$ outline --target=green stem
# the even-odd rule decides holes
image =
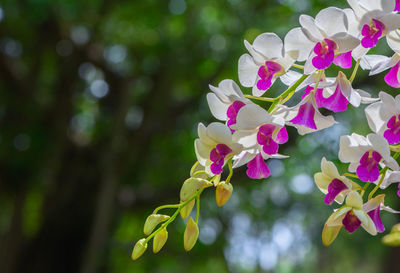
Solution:
[[[386,173],[388,169],[387,165],[386,167],[383,168],[381,178],[379,182],[370,193],[368,196],[368,200],[370,200],[381,185],[385,177]]]
[[[304,69],[304,66],[296,64],[291,65],[296,68],[303,69]]]
[[[153,212],[153,214],[157,214],[158,211],[162,209],[173,208],[177,208],[181,205],[179,204],[172,204],[168,205],[163,205],[156,208]]]
[[[190,176],[192,176],[195,169],[199,163],[199,161],[196,161],[196,162],[192,167],[190,171]]]
[[[356,62],[356,64],[351,75],[350,79],[349,80],[351,84],[355,78],[357,72],[359,67],[360,59]]]
[[[318,72],[317,79],[317,83],[316,81],[315,86],[313,92],[315,93],[318,88],[320,81],[322,77],[323,73],[324,70],[319,70]]]
[[[196,192],[196,193],[183,203],[179,204],[178,208],[172,216],[156,230],[152,233],[146,238],[144,243],[146,243],[150,240],[160,231],[164,228],[165,228],[172,222],[173,222],[178,215],[182,208],[188,204],[190,202],[199,196],[201,196],[200,195],[204,189],[200,189],[200,190]]]
[[[291,93],[291,92],[296,90],[296,88],[310,75],[302,75],[300,79],[281,94],[276,98],[275,97],[274,101],[270,107],[269,107],[268,111],[270,114],[275,107],[277,103],[278,104],[283,97],[285,97]]]
[[[360,196],[361,194],[361,198],[363,196],[365,192],[368,188],[371,183],[365,183],[364,187],[362,188],[361,192]]]
[[[245,95],[246,98],[257,100],[262,101],[269,102],[273,102],[275,99],[274,98],[260,97],[253,96],[249,95]]]
[[[230,183],[231,178],[233,175],[232,160],[229,160],[228,164],[229,170],[229,174],[226,180],[226,183]]]
[[[349,173],[344,173],[344,176],[355,177],[353,178],[357,178],[359,177],[355,174]]]

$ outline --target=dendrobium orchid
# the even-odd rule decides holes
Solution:
[[[337,210],[329,217],[324,226],[322,233],[322,241],[324,245],[330,245],[334,241],[338,234],[341,228],[344,226],[346,230],[351,234],[361,226],[369,233],[372,235],[377,235],[377,230],[375,224],[371,218],[363,208],[363,203],[362,198],[358,192],[352,191],[347,195],[346,200],[346,205]]]
[[[347,0],[352,9],[359,24],[358,28],[359,28],[361,36],[361,46],[357,48],[353,54],[353,58],[358,59],[368,52],[369,48],[375,47],[379,39],[383,37],[392,30],[397,29],[400,24],[400,15],[393,12],[396,7],[396,0]]]
[[[242,148],[240,144],[232,142],[232,135],[228,127],[220,123],[215,122],[205,127],[201,122],[198,126],[198,132],[199,138],[195,140],[195,149],[197,158],[199,163],[203,166],[205,166],[205,170],[207,174],[213,175],[217,175],[222,173],[222,169],[228,159],[233,157],[234,155],[239,154]]]
[[[213,93],[207,93],[207,99],[210,110],[214,117],[222,121],[226,121],[227,126],[231,129],[232,133],[234,130],[230,127],[236,123],[236,117],[240,109],[247,104],[251,104],[252,103],[249,99],[245,98],[239,86],[232,80],[224,80],[219,83],[218,88],[211,85],[209,87]]]
[[[277,78],[285,74],[295,61],[296,55],[292,52],[284,51],[283,42],[275,33],[264,33],[255,38],[252,45],[245,40],[244,43],[250,54],[245,54],[240,57],[238,65],[238,74],[240,83],[246,87],[252,87],[252,94],[255,96],[262,96],[271,86]]]
[[[287,124],[293,126],[297,128],[299,134],[302,135],[310,133],[327,128],[335,124],[336,122],[332,116],[325,116],[320,113],[316,104],[315,95],[314,91],[310,91],[309,93],[302,98],[301,102],[296,105],[292,107],[288,107],[284,105],[278,105],[279,108],[274,114],[285,119]],[[310,87],[308,88],[315,89]]]
[[[365,111],[369,126],[372,131],[382,136],[392,145],[400,143],[400,119],[399,121],[400,113],[400,95],[398,95],[394,98],[388,94],[384,92],[380,92],[379,95],[381,101],[373,103],[366,108]]]
[[[366,137],[353,133],[352,135],[348,135],[340,137],[340,142],[339,159],[345,163],[350,163],[348,168],[349,172],[356,172],[359,179],[365,182],[373,182],[377,180],[379,176],[379,164],[382,160],[383,164],[389,168],[396,171],[399,170],[399,166],[395,159],[392,158],[390,154],[389,145],[385,138],[376,134],[370,134]]]
[[[344,176],[340,175],[336,167],[333,162],[327,160],[323,156],[321,163],[321,172],[315,174],[314,179],[318,188],[326,195],[324,201],[324,202],[329,205],[335,201],[340,204],[342,204],[347,194],[354,190],[359,189],[359,185]]]
[[[239,112],[237,118],[237,123],[233,126],[236,131],[233,135],[233,140],[243,146],[244,151],[246,151],[246,159],[241,158],[241,165],[247,163],[249,177],[257,179],[265,178],[268,173],[264,160],[278,153],[279,145],[288,142],[288,135],[285,126],[284,127],[285,121],[280,117],[272,116],[265,110],[261,107],[255,104],[250,104],[243,107]]]
[[[369,200],[367,203],[363,204],[362,198],[358,192],[352,191],[346,196],[346,205],[337,210],[330,216],[325,224],[322,234],[322,240],[324,245],[329,245],[334,241],[343,225],[349,233],[352,233],[361,226],[371,235],[375,235],[379,232],[383,232],[385,229],[380,217],[380,212],[382,209],[394,213],[398,213],[384,205],[384,194],[379,195]]]
[[[367,61],[373,64],[366,68],[371,70],[370,75],[375,75],[390,68],[389,73],[386,74],[384,78],[386,83],[390,86],[396,88],[400,88],[400,31],[396,29],[391,32],[387,35],[387,40],[388,44],[392,49],[396,53],[390,58],[384,56],[376,55],[366,55]]]
[[[298,51],[298,61],[306,61],[304,72],[311,75],[316,69],[327,69],[334,61],[336,55],[345,54],[353,50],[361,42],[357,38],[349,34],[348,29],[348,22],[346,13],[342,10],[334,7],[330,7],[320,11],[314,19],[307,15],[301,15],[299,19],[301,27],[290,30],[285,38],[285,47],[286,51]],[[348,54],[340,57],[336,62],[339,65],[349,68],[349,61],[351,66],[351,55]]]
[[[370,70],[371,76],[390,68],[385,80],[389,86],[400,89],[400,0],[347,0],[351,8],[342,9],[331,7],[322,10],[313,18],[307,15],[300,15],[300,27],[292,29],[285,35],[284,43],[275,33],[262,33],[251,43],[244,41],[247,52],[241,56],[238,63],[238,74],[241,85],[248,88],[252,95],[244,93],[233,80],[227,79],[220,82],[217,87],[210,85],[211,92],[207,93],[207,101],[212,114],[215,118],[225,123],[213,122],[206,127],[201,122],[198,126],[198,137],[194,143],[197,161],[191,169],[189,178],[183,183],[178,204],[166,205],[156,208],[149,218],[152,223],[145,225],[145,238],[140,239],[135,245],[131,256],[134,261],[146,251],[148,241],[153,240],[153,252],[159,252],[168,238],[167,227],[178,215],[187,220],[184,236],[184,248],[188,251],[194,246],[199,235],[198,229],[200,197],[203,191],[214,186],[217,206],[222,206],[229,201],[233,190],[232,175],[239,167],[247,165],[246,174],[252,179],[264,180],[272,174],[266,162],[269,158],[282,159],[289,157],[279,153],[285,148],[279,145],[287,143],[289,136],[285,126],[294,126],[300,135],[312,133],[335,125],[334,113],[348,110],[349,103],[356,108],[365,103],[373,103],[365,109],[366,118],[373,133],[363,136],[354,133],[340,137],[339,160],[347,165],[348,173],[340,174],[334,163],[322,158],[321,171],[314,175],[316,186],[325,194],[324,203],[330,205],[336,203],[341,205],[327,220],[322,232],[322,240],[325,246],[334,242],[342,226],[351,234],[361,226],[369,233],[374,235],[385,230],[380,214],[382,209],[392,213],[400,213],[383,204],[385,195],[378,191],[386,190],[392,183],[399,183],[397,194],[400,198],[400,169],[397,159],[400,155],[400,95],[393,97],[384,92],[379,92],[379,99],[362,90],[353,87],[358,69]],[[384,35],[391,50],[391,57],[366,54]],[[287,89],[281,92],[277,89],[263,96],[279,77]],[[393,240],[397,233],[389,238],[385,235],[383,242],[400,245],[400,239]],[[164,209],[176,209],[171,216],[157,213]],[[321,115],[320,108],[332,111],[332,115]],[[329,69],[332,63],[340,68],[333,73]],[[189,216],[196,204],[196,219]],[[353,67],[352,72],[342,71]],[[299,90],[304,93],[295,95]]]

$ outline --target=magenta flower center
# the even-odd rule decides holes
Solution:
[[[358,229],[361,224],[361,222],[353,212],[352,210],[348,212],[342,221],[342,223],[347,231],[350,233],[352,233],[356,230]]]
[[[325,197],[324,200],[324,202],[328,205],[332,204],[336,197],[338,195],[343,191],[349,188],[340,180],[335,178],[335,179],[332,180],[328,187],[328,192]]]
[[[225,157],[231,153],[232,153],[232,151],[227,145],[223,144],[217,144],[215,148],[211,150],[210,155],[210,160],[213,162],[210,167],[212,173],[217,174],[215,175],[222,173],[222,169],[224,164],[225,158]]]
[[[262,147],[263,151],[267,154],[272,155],[277,153],[279,147],[278,143],[274,140],[273,135],[274,132],[276,128],[276,126],[270,124],[266,124],[261,126],[260,125],[257,135],[257,141]]]
[[[394,115],[396,116],[391,117],[387,123],[387,127],[388,129],[384,132],[384,136],[388,142],[391,145],[400,143],[400,124],[399,115]]]
[[[329,67],[332,63],[335,57],[335,51],[339,49],[338,48],[337,44],[333,41],[329,39],[325,39],[322,41],[317,43],[314,48],[314,52],[316,55],[312,60],[312,62],[315,68],[320,69],[325,69]]]
[[[231,126],[235,124],[236,124],[236,118],[239,111],[239,110],[246,104],[240,101],[235,101],[228,107],[227,112],[228,121],[227,119],[227,125],[230,129],[232,133],[236,130],[231,129]]]
[[[395,8],[394,11],[400,12],[400,0],[396,0],[395,4]]]
[[[363,37],[361,41],[362,46],[365,48],[370,48],[374,47],[378,43],[378,39],[382,37],[384,33],[386,28],[384,24],[376,19],[371,19],[373,20],[369,24],[365,24],[362,28],[362,29],[361,33]]]
[[[266,90],[272,85],[272,81],[274,77],[277,74],[279,74],[283,72],[283,70],[282,66],[278,63],[271,61],[267,61],[266,60],[265,65],[260,66],[259,70],[258,71],[258,75],[260,78],[257,83],[257,88],[260,90]]]
[[[374,151],[369,151],[365,153],[364,154],[360,160],[360,164],[357,169],[356,173],[360,180],[364,181],[365,182],[373,182],[377,180],[379,176],[379,162],[382,158],[382,156],[378,153]]]

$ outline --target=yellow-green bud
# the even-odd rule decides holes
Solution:
[[[396,232],[400,232],[400,223],[399,223],[395,225],[394,225],[391,230],[391,233]]]
[[[392,233],[385,235],[382,239],[383,244],[390,246],[396,247],[400,246],[400,232],[395,232],[393,233]]]
[[[153,251],[155,254],[159,252],[162,248],[166,242],[168,238],[168,233],[166,229],[167,228],[163,228],[157,233],[156,234],[153,240]]]
[[[224,181],[223,181],[219,183],[216,188],[216,201],[217,205],[221,207],[222,206],[230,199],[233,189],[233,187],[231,183],[227,183]]]
[[[180,214],[183,220],[185,220],[190,214],[195,204],[195,199],[194,199],[187,204],[180,210]]]
[[[186,180],[183,184],[180,193],[180,197],[181,201],[185,201],[189,199],[192,196],[199,190],[208,187],[212,186],[213,184],[207,180],[204,179],[191,177]]]
[[[132,252],[131,259],[134,260],[138,259],[146,250],[147,248],[147,243],[145,243],[145,238],[143,238],[139,240],[135,245]]]
[[[167,215],[157,214],[152,214],[148,216],[144,225],[144,234],[147,235],[151,234],[155,227],[159,224],[169,219],[171,217]]]
[[[184,235],[184,248],[186,251],[190,251],[194,246],[195,245],[199,234],[199,230],[197,225],[191,216],[187,222],[187,223]]]

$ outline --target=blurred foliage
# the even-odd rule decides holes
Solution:
[[[323,249],[320,239],[323,224],[331,212],[313,183],[312,175],[319,170],[320,159],[324,156],[340,165],[337,158],[339,136],[353,131],[362,134],[369,132],[362,107],[336,115],[340,124],[324,131],[303,137],[296,137],[296,130],[289,130],[291,138],[282,151],[289,159],[268,161],[273,175],[266,181],[250,181],[240,169],[233,176],[234,193],[230,201],[222,208],[216,207],[214,194],[207,190],[203,196],[200,223],[200,240],[189,254],[183,250],[184,223],[180,219],[169,227],[169,241],[158,255],[147,253],[134,263],[129,258],[134,243],[143,236],[143,222],[157,205],[178,202],[180,187],[195,160],[193,144],[198,121],[208,123],[213,120],[205,99],[209,84],[216,85],[225,78],[237,80],[237,60],[245,51],[243,40],[253,41],[259,33],[275,32],[283,38],[288,29],[298,26],[298,14],[307,13],[313,16],[321,9],[331,5],[346,8],[346,1],[288,0],[185,0],[114,0],[3,0],[0,4],[0,267],[1,273],[94,272],[299,272],[395,272],[399,248],[388,248],[381,244],[381,234],[374,238],[360,230],[351,236],[343,231],[331,247]],[[376,95],[381,88],[396,95],[396,91],[385,86],[382,75],[369,78],[362,71],[354,84]],[[383,214],[383,220],[388,229],[398,221],[394,215]],[[394,190],[387,196],[390,206],[399,207]],[[270,92],[277,95],[284,88],[277,82]],[[386,42],[380,41],[382,51],[387,52]]]

